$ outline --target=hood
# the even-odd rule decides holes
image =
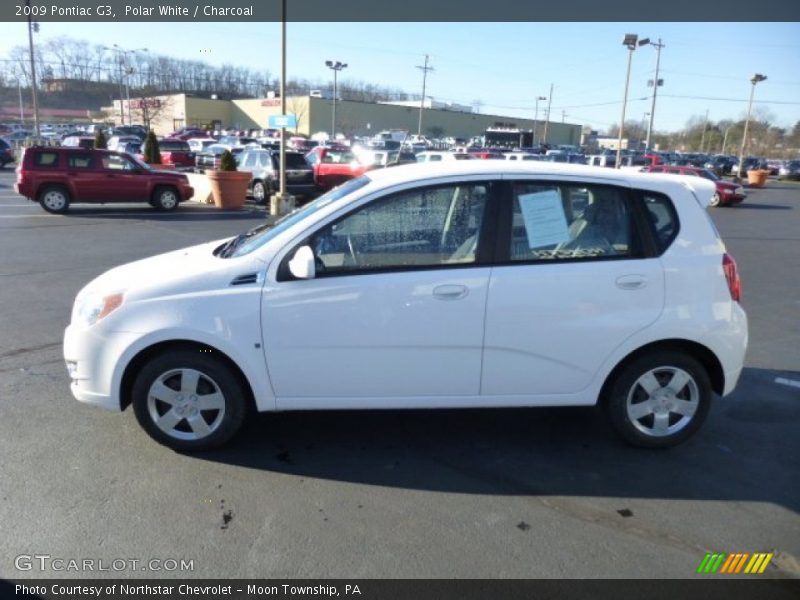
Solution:
[[[187,293],[217,285],[219,278],[230,272],[235,263],[240,266],[240,259],[221,259],[213,255],[213,250],[229,238],[214,241],[158,255],[116,267],[100,275],[84,287],[78,294],[77,300],[88,294],[107,295],[122,291],[132,300],[172,293]]]

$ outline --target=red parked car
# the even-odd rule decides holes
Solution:
[[[318,188],[324,191],[332,188],[348,180],[362,175],[369,169],[369,165],[365,165],[359,162],[355,154],[348,149],[321,147],[317,146],[305,155],[314,172],[314,181]]]
[[[162,161],[162,165],[180,168],[193,168],[195,165],[195,153],[191,151],[188,142],[180,139],[170,138],[164,138],[159,143],[159,148]]]
[[[740,203],[747,197],[744,188],[740,185],[735,184],[723,181],[714,173],[707,169],[688,166],[658,165],[652,165],[641,168],[643,172],[676,174],[702,177],[714,181],[716,188],[716,192],[710,204],[712,206],[727,206]]]
[[[189,184],[187,176],[181,173],[157,170],[127,154],[103,150],[89,150],[74,148],[33,147],[25,151],[17,168],[17,178],[14,188],[17,193],[40,204],[47,211],[53,213],[65,213],[71,203],[147,202],[157,209],[167,211],[175,209],[179,203],[192,197],[194,190]]]

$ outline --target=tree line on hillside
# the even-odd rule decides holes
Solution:
[[[67,37],[59,37],[40,41],[36,47],[35,64],[38,88],[46,80],[67,80],[118,84],[121,79],[128,83],[132,96],[156,93],[190,93],[207,95],[216,94],[221,98],[264,97],[268,91],[278,92],[280,81],[267,70],[260,71],[230,64],[217,67],[202,61],[177,58],[145,52],[119,52],[114,49]],[[31,78],[28,46],[14,46],[0,62],[0,87],[16,88],[19,82],[22,87],[30,89]],[[373,102],[380,100],[405,100],[410,97],[400,89],[345,79],[337,84],[340,97],[350,100]],[[325,81],[295,78],[287,81],[287,95],[306,94],[312,89],[327,90],[332,83]]]
[[[703,152],[709,154],[718,154],[739,155],[745,126],[745,114],[739,119],[706,120],[705,115],[692,115],[682,129],[668,133],[662,132],[653,132],[651,145],[659,148],[689,152]],[[748,140],[745,154],[781,158],[794,158],[800,148],[800,121],[796,122],[792,128],[783,128],[774,124],[774,115],[768,110],[757,106],[751,116],[748,132]],[[647,123],[642,121],[626,121],[623,133],[624,137],[635,142],[640,140],[643,146],[646,137]],[[613,125],[603,135],[610,137],[617,137],[619,133],[619,125]]]

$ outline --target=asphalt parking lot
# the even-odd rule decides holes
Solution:
[[[800,185],[771,181],[765,190],[752,190],[745,204],[710,212],[740,267],[751,336],[747,366],[735,395],[715,403],[705,426],[690,442],[670,451],[642,451],[622,445],[595,409],[297,413],[259,415],[227,449],[185,457],[155,444],[138,428],[131,410],[119,415],[81,405],[71,397],[60,344],[75,294],[91,278],[120,263],[240,232],[264,220],[262,208],[223,213],[206,206],[184,206],[172,214],[156,214],[147,205],[74,207],[69,216],[52,216],[12,192],[13,171],[0,170],[0,412],[0,578],[120,576],[125,577],[400,577],[469,578],[602,577],[682,578],[692,576],[706,552],[777,552],[764,577],[800,577],[800,388],[791,384],[800,381]],[[68,559],[139,560],[139,568],[112,573],[17,570],[18,555],[44,555]],[[193,571],[141,572],[141,563],[151,560],[193,560]]]

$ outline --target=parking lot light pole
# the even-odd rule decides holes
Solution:
[[[626,34],[623,41],[623,45],[627,47],[629,52],[622,109],[617,148],[615,168],[619,169],[621,166],[622,141],[624,132],[624,125],[627,103],[631,66],[633,53],[637,46],[641,46],[650,43],[648,37],[638,41],[638,34]]]
[[[539,102],[540,101],[548,100],[543,96],[537,96],[535,104],[535,112],[533,128],[533,137],[532,135],[534,145],[537,143],[536,138],[536,133],[538,116]]]
[[[428,65],[429,61],[429,56],[427,53],[425,56],[424,66],[417,65],[416,68],[422,70],[423,74],[422,94],[420,104],[417,137],[421,136],[423,111],[425,102],[426,82],[428,72],[434,70],[433,67]]]
[[[336,106],[338,91],[337,78],[338,72],[348,67],[347,63],[343,63],[339,61],[335,61],[327,60],[324,65],[333,70],[334,78],[332,109],[332,116],[331,139],[335,140],[336,132],[335,134],[336,126]]]
[[[756,84],[766,80],[767,76],[757,73],[750,78],[751,85],[752,83],[747,113],[740,152],[737,177],[742,178],[744,154],[746,149],[747,137],[752,106]]]
[[[22,93],[21,85],[21,81],[19,77],[17,77],[18,91],[19,100],[20,120],[20,125],[24,127],[24,113]]]

